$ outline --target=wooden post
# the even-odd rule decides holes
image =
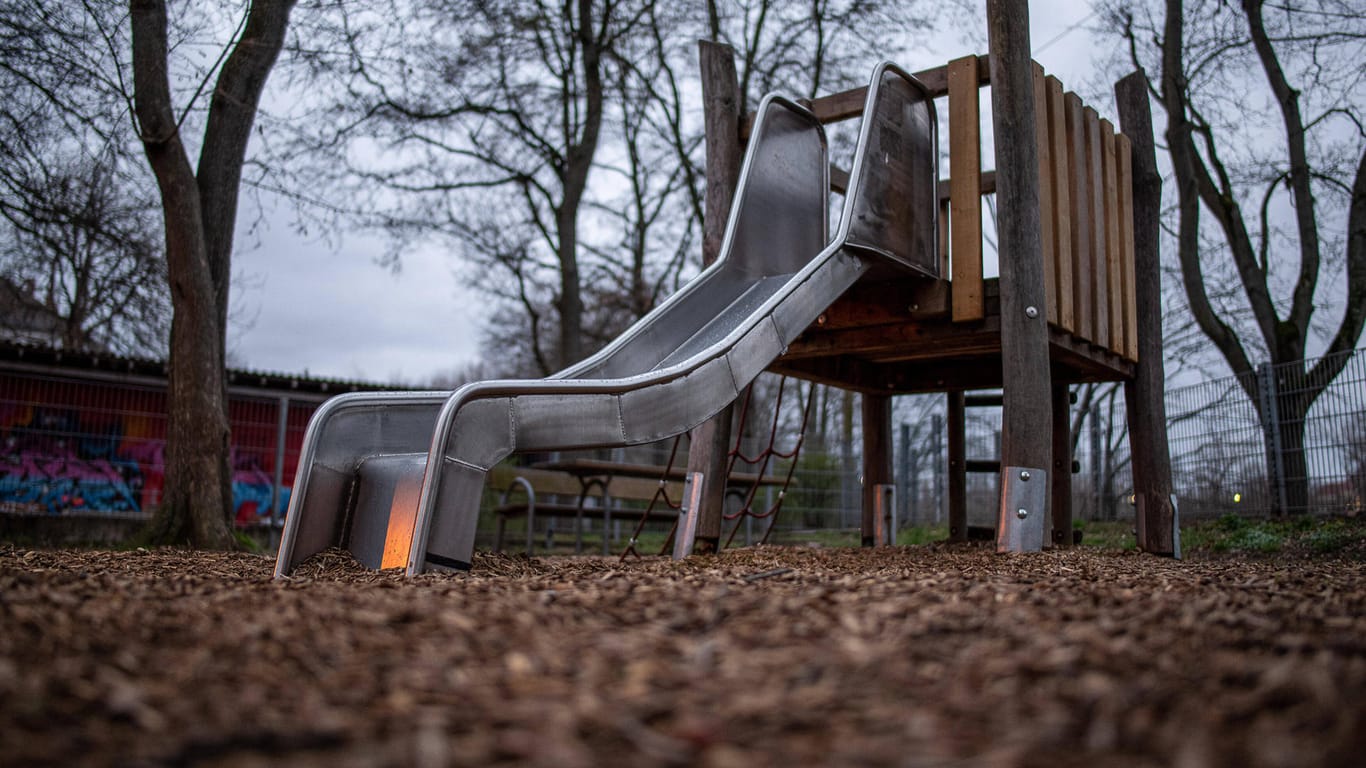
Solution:
[[[863,457],[862,506],[862,545],[866,547],[874,546],[876,525],[875,512],[877,505],[876,493],[880,484],[890,483],[892,479],[891,400],[889,395],[864,393],[861,398]]]
[[[1138,354],[1137,327],[1137,314],[1134,290],[1135,278],[1134,255],[1133,206],[1132,199],[1133,183],[1130,140],[1122,132],[1116,135],[1116,151],[1118,184],[1120,243],[1123,283],[1122,297],[1124,317],[1125,358],[1137,362]]]
[[[966,448],[965,399],[964,392],[960,390],[947,392],[947,412],[948,496],[949,541],[967,542],[966,497]]]
[[[1039,171],[1032,63],[1030,59],[1028,5],[1026,0],[987,0],[987,12],[992,90],[993,124],[996,151],[1003,381],[1002,467],[1033,467],[1047,472],[1052,466],[1051,377],[1040,227]]]
[[[1137,315],[1138,358],[1133,381],[1126,382],[1125,391],[1137,508],[1138,545],[1145,551],[1166,556],[1174,555],[1171,465],[1166,425],[1161,313],[1160,248],[1161,178],[1157,168],[1146,74],[1139,70],[1117,82],[1115,89],[1122,130],[1129,138],[1131,150],[1135,304],[1144,310]]]
[[[1065,383],[1054,383],[1052,394],[1052,446],[1053,460],[1050,477],[1051,541],[1055,547],[1070,547],[1073,541],[1072,488],[1072,465],[1070,422],[1070,386]]]
[[[1107,347],[1121,356],[1125,347],[1122,293],[1122,253],[1120,241],[1118,178],[1114,126],[1107,120],[1100,120],[1104,194],[1105,252],[1107,283],[1106,291],[1109,334]]]
[[[699,58],[702,81],[706,151],[706,188],[703,241],[703,263],[708,266],[718,258],[737,185],[743,153],[739,135],[740,116],[740,95],[733,50],[728,45],[702,40],[699,44]],[[690,433],[688,474],[701,473],[704,479],[694,550],[698,554],[715,553],[719,547],[723,513],[733,408],[729,406]]]

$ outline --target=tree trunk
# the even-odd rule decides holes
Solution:
[[[600,135],[604,109],[604,87],[602,77],[602,44],[597,35],[592,0],[578,0],[577,35],[583,69],[584,113],[582,127],[577,135],[567,134],[566,164],[563,174],[564,195],[557,212],[557,254],[560,270],[560,295],[557,307],[560,317],[560,367],[571,365],[584,357],[582,330],[583,304],[577,254],[577,217],[587,185]],[[566,92],[564,98],[574,99],[575,94]],[[572,131],[571,126],[565,124],[566,131]]]
[[[294,0],[254,0],[242,34],[220,72],[209,113],[198,176],[191,167],[174,114],[169,79],[166,3],[162,0],[131,0],[135,109],[141,140],[161,193],[169,283],[172,305],[165,492],[147,534],[151,542],[219,549],[233,547],[230,442],[224,363],[228,285],[238,189],[246,148],[261,91],[280,50]]]
[[[577,216],[578,200],[576,195],[572,209],[562,208],[558,218],[558,256],[560,279],[560,295],[556,305],[559,316],[559,367],[563,368],[576,362],[583,358],[582,320],[583,308],[580,277],[577,258]],[[571,204],[567,196],[565,206]],[[585,167],[584,172],[585,182],[587,171]]]
[[[1273,391],[1271,397],[1263,397],[1258,401],[1274,408],[1274,424],[1276,431],[1276,443],[1267,447],[1268,478],[1279,478],[1280,488],[1271,488],[1276,514],[1299,514],[1309,511],[1309,477],[1305,447],[1306,416],[1311,405],[1327,384],[1315,385],[1302,369],[1303,360],[1293,360],[1284,365],[1271,365],[1268,377],[1257,376],[1258,386],[1269,386]],[[1260,414],[1265,423],[1270,414]]]
[[[1310,483],[1305,446],[1303,414],[1283,414],[1284,420],[1280,424],[1281,468],[1285,491],[1285,502],[1283,512],[1290,514],[1303,514],[1310,510]]]

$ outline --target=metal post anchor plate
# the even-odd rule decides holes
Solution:
[[[1173,558],[1177,560],[1182,560],[1180,521],[1179,507],[1176,494],[1173,494],[1169,496],[1173,512],[1172,523]]]
[[[680,508],[678,526],[674,541],[674,547],[672,556],[674,560],[681,560],[692,554],[695,541],[697,525],[701,507],[704,476],[700,471],[687,474],[685,479],[682,503]]]
[[[892,484],[876,484],[874,488],[874,546],[878,547],[895,545],[896,538],[895,513],[896,506],[895,499],[896,486]]]
[[[1037,468],[1011,466],[1002,468],[1002,486],[1001,504],[997,526],[997,552],[1014,552],[1041,551],[1043,547],[1046,520],[1047,474],[1045,470]]]

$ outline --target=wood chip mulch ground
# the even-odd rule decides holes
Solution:
[[[1225,559],[1183,563],[1119,551],[1080,550],[1005,557],[974,547],[932,546],[878,550],[757,548],[686,561],[479,556],[470,575],[404,578],[396,572],[366,572],[343,554],[319,555],[288,580],[272,581],[273,561],[260,556],[169,551],[31,551],[0,547],[0,765],[386,766],[593,765],[1202,766],[1366,765],[1366,565],[1358,559]]]

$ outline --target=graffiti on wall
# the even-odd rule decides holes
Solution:
[[[132,407],[116,412],[52,405],[28,405],[0,402],[0,504],[48,514],[93,513],[119,515],[139,515],[150,511],[160,501],[164,477],[164,418],[149,409]],[[272,507],[274,451],[261,452],[234,446],[232,450],[234,519],[241,525],[268,518]],[[287,505],[290,491],[286,485],[278,496],[281,511]],[[293,471],[288,471],[284,481],[292,480]]]

